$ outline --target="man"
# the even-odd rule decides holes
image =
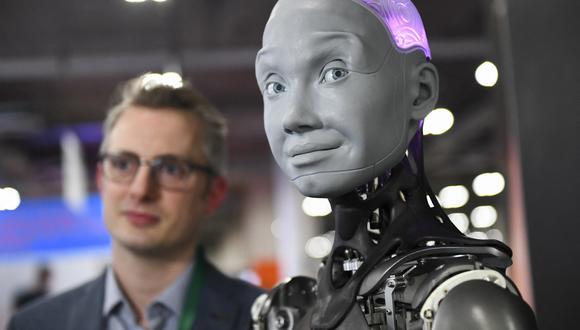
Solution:
[[[459,232],[444,213],[427,183],[422,166],[421,122],[436,104],[439,90],[437,69],[430,61],[431,55],[420,16],[410,0],[278,0],[264,30],[262,47],[256,58],[256,77],[263,96],[265,130],[274,159],[294,185],[306,196],[330,198],[335,220],[333,247],[318,272],[318,283],[298,278],[281,285],[266,298],[260,298],[253,309],[255,324],[264,325],[280,319],[294,329],[430,329],[436,330],[495,329],[536,329],[534,315],[505,274],[505,269],[511,264],[509,248],[500,242],[469,239]]]
[[[219,206],[227,190],[225,175],[225,119],[201,95],[188,85],[174,87],[161,81],[154,75],[146,75],[126,83],[120,103],[111,109],[105,121],[100,161],[97,168],[97,185],[103,200],[104,221],[112,237],[112,264],[99,278],[78,288],[30,307],[15,315],[8,329],[56,329],[61,330],[112,329],[249,329],[251,304],[260,291],[248,284],[226,277],[206,261],[201,250],[197,249],[197,235],[201,222]]]

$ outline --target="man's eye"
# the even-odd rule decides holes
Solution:
[[[133,168],[134,162],[131,158],[120,157],[118,158],[111,159],[111,164],[116,170],[123,171],[129,171]]]
[[[286,87],[280,83],[276,82],[271,82],[266,85],[265,93],[269,96],[273,96],[282,93],[286,91]]]
[[[346,78],[349,74],[350,73],[348,70],[341,68],[330,68],[324,72],[323,77],[321,81],[321,83],[330,83]]]
[[[177,178],[182,178],[186,176],[187,174],[187,170],[185,166],[184,165],[172,162],[164,162],[159,165],[159,170],[161,174],[166,175]]]

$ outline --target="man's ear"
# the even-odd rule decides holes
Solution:
[[[222,203],[227,193],[228,189],[228,185],[226,179],[222,176],[216,176],[211,179],[210,185],[208,190],[206,207],[205,212],[207,216],[215,212]]]
[[[424,62],[417,64],[412,70],[409,82],[412,85],[408,87],[411,88],[411,109],[410,118],[417,122],[425,118],[437,103],[439,90],[439,79],[436,67],[431,62]]]

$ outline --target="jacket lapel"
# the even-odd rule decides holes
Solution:
[[[76,303],[72,305],[70,311],[66,329],[69,330],[76,330],[80,329],[89,330],[100,330],[104,329],[102,310],[104,296],[105,276],[105,272],[98,277],[98,278],[84,286],[79,293]]]
[[[200,261],[204,263],[204,273],[200,301],[199,299],[197,318],[191,330],[226,330],[235,329],[236,324],[240,311],[239,305],[231,302],[232,287],[232,281],[220,272],[203,257]],[[102,308],[104,299],[105,283],[105,272],[98,278],[82,287],[79,293],[75,304],[70,307],[70,311],[67,323],[66,330],[103,330],[105,325],[102,315]]]
[[[232,281],[220,272],[203,258],[204,268],[203,285],[198,307],[197,317],[192,330],[225,330],[234,329],[239,312],[240,307],[231,301],[232,291],[230,287]]]

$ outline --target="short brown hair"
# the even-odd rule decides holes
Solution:
[[[120,100],[109,109],[103,125],[103,138],[99,152],[104,153],[109,143],[110,133],[123,113],[131,106],[141,106],[153,109],[171,109],[193,114],[202,121],[204,129],[204,144],[202,149],[212,169],[219,175],[225,175],[226,169],[226,156],[227,152],[226,141],[227,129],[225,117],[200,93],[192,87],[190,83],[184,82],[178,86],[174,86],[160,82],[152,82],[150,78],[152,74],[145,74],[128,81],[121,85],[119,89]]]

